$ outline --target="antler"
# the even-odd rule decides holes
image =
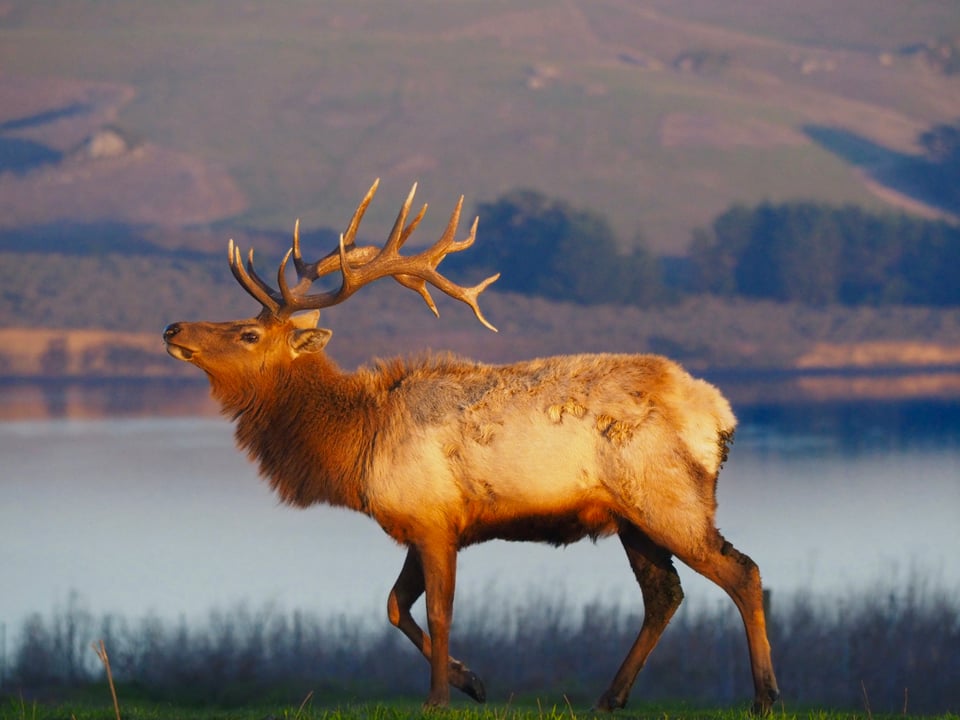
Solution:
[[[230,267],[236,279],[247,292],[260,302],[267,314],[277,317],[285,317],[302,310],[326,308],[343,302],[363,286],[383,277],[391,276],[401,284],[417,292],[436,316],[440,315],[428,289],[427,283],[468,305],[482,324],[493,331],[498,331],[483,315],[478,304],[478,296],[499,277],[499,272],[472,287],[460,287],[438,272],[437,267],[448,254],[468,249],[475,241],[478,219],[474,220],[468,237],[461,241],[454,241],[464,200],[461,196],[441,237],[430,247],[417,255],[404,256],[399,252],[425,215],[427,205],[406,225],[407,219],[417,187],[415,183],[402,206],[389,236],[383,248],[356,245],[356,234],[361,220],[379,185],[377,178],[355,211],[346,231],[340,235],[339,247],[315,262],[307,263],[302,258],[299,239],[299,219],[295,225],[292,246],[280,264],[277,277],[278,290],[273,289],[255,272],[252,248],[249,252],[245,269],[239,250],[231,239],[228,249]],[[339,269],[342,279],[340,289],[309,294],[307,291],[314,281]],[[285,271],[291,256],[298,276],[298,283],[292,289],[287,283]]]

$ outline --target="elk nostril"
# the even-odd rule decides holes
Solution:
[[[163,337],[165,341],[168,341],[175,336],[181,331],[181,325],[178,323],[172,323],[164,328],[163,333]]]

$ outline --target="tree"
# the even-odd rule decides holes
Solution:
[[[957,226],[899,215],[871,214],[852,206],[837,208],[813,203],[792,203],[779,205],[764,204],[752,209],[736,205],[717,217],[710,229],[695,231],[692,244],[693,263],[696,268],[694,290],[722,295],[737,295],[818,305],[835,302],[851,305],[893,303],[926,304],[942,306],[960,305],[960,285],[955,280],[956,267],[960,267],[960,230]]]
[[[693,283],[694,289],[723,296],[738,295],[737,267],[754,232],[755,211],[743,205],[734,205],[715,219],[710,229],[696,229],[693,234],[691,249],[694,279]]]
[[[955,125],[939,124],[921,133],[918,138],[920,144],[930,161],[939,164],[960,162],[960,120]]]
[[[832,211],[824,206],[806,203],[782,207],[779,227],[774,230],[779,257],[778,261],[780,281],[779,298],[790,301],[794,300],[813,305],[823,305],[836,301],[838,294],[839,263],[841,242]]]
[[[836,225],[841,236],[840,271],[838,281],[838,301],[847,305],[874,305],[902,302],[904,298],[904,286],[899,277],[903,243],[903,222],[866,213],[860,208],[848,205],[837,212]]]
[[[537,191],[522,188],[507,194],[490,203],[479,204],[477,213],[481,218],[484,239],[471,250],[471,257],[462,261],[453,255],[446,264],[453,272],[473,280],[494,272],[501,272],[498,289],[586,304],[619,303],[644,304],[658,300],[661,294],[657,261],[640,245],[627,255],[620,252],[613,231],[605,218],[591,211],[575,208],[565,201],[549,199]]]
[[[952,124],[938,124],[920,134],[918,138],[919,143],[924,150],[933,175],[930,179],[938,189],[946,207],[956,213],[960,211],[960,120]]]

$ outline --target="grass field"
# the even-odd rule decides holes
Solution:
[[[144,702],[124,703],[121,699],[120,718],[127,720],[404,720],[427,717],[437,720],[580,720],[584,718],[633,718],[639,720],[749,720],[756,717],[745,709],[724,709],[678,705],[637,705],[610,715],[593,713],[587,708],[577,708],[564,701],[548,701],[526,700],[522,702],[479,706],[455,703],[448,709],[425,712],[419,703],[408,701],[365,703],[348,702],[326,706],[318,704],[309,695],[298,705],[270,705],[224,708]],[[116,712],[109,698],[104,703],[91,699],[61,703],[41,703],[14,698],[0,705],[0,720],[42,720],[66,718],[73,720],[116,720]],[[895,714],[873,714],[868,707],[855,713],[824,709],[787,710],[781,707],[769,717],[773,720],[879,720],[883,718],[956,720],[957,714],[927,715]]]

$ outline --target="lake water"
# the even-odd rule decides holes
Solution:
[[[341,613],[385,623],[385,600],[405,555],[372,521],[360,515],[324,507],[298,510],[279,505],[248,461],[234,448],[231,424],[214,416],[160,417],[145,415],[141,402],[137,415],[91,419],[41,419],[0,422],[0,620],[12,637],[28,613],[64,607],[73,590],[96,615],[114,611],[135,620],[150,612],[169,618],[205,619],[211,608],[227,609],[242,601],[254,607],[273,602],[279,609]],[[801,403],[736,407],[741,423],[728,463],[720,475],[718,523],[725,536],[759,563],[766,584],[776,597],[799,590],[843,595],[921,578],[936,585],[960,588],[960,402],[930,400]],[[571,607],[598,599],[640,605],[639,593],[617,540],[611,539],[563,548],[495,542],[467,549],[460,556],[458,598],[485,596],[498,601],[534,593],[564,593]],[[729,602],[714,586],[683,568],[682,577],[690,604]]]

